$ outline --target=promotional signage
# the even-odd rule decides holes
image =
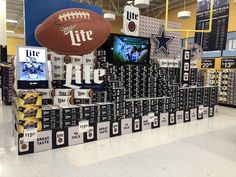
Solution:
[[[201,62],[201,68],[215,68],[215,59],[202,59]]]
[[[181,73],[181,79],[182,85],[187,86],[189,85],[190,79],[190,65],[191,61],[190,63],[191,57],[191,50],[183,50],[182,64]]]
[[[228,28],[229,12],[229,0],[214,0],[213,23],[212,21],[212,32],[210,33],[195,33],[195,43],[199,44],[203,49],[204,51],[225,50],[226,46]],[[196,29],[199,30],[204,30],[209,29],[210,8],[210,0],[204,1],[206,0],[198,0],[197,7]]]
[[[236,58],[225,58],[221,60],[221,68],[228,68],[228,69],[232,68],[236,68]]]
[[[17,59],[16,72],[18,77],[17,79],[17,83],[18,89],[25,89],[44,88],[48,88],[48,76],[47,57],[47,53],[46,48],[32,47],[18,47],[17,54]]]
[[[71,88],[81,88],[81,86],[77,86],[83,84],[89,85],[92,84],[91,80],[94,82],[92,83],[99,85],[101,84],[105,81],[98,79],[105,75],[105,69],[92,69],[93,67],[93,65],[84,65],[82,68],[82,65],[68,64],[66,66],[66,81],[65,86]],[[75,83],[72,83],[73,69],[75,73]],[[82,80],[82,77],[83,73],[85,74],[84,77],[86,79]],[[94,78],[91,78],[91,73],[93,73]]]
[[[39,44],[43,46],[56,53],[64,55],[82,55],[90,53],[97,49],[106,41],[110,34],[110,26],[108,22],[101,16],[94,12],[85,9],[79,8],[70,8],[59,11],[55,13],[50,16],[40,24],[39,24],[35,30],[35,37]]]
[[[140,13],[139,9],[133,6],[125,6],[124,10],[123,21],[123,33],[127,35],[138,36],[139,36],[139,27]]]
[[[100,7],[87,4],[83,3],[76,2],[72,0],[49,0],[51,1],[45,0],[33,0],[35,1],[30,0],[26,0],[24,1],[25,23],[25,31],[26,45],[33,46],[40,46],[36,40],[35,37],[35,30],[38,25],[48,17],[52,14],[55,13],[60,10],[68,8],[81,8],[96,12],[97,14],[102,15],[102,8]],[[38,15],[36,17],[35,13],[36,14]]]

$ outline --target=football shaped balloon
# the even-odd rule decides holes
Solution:
[[[92,52],[98,48],[106,41],[110,34],[110,25],[103,17],[92,11],[87,10],[78,8],[68,8],[70,9],[65,9],[57,12],[48,17],[45,21],[36,28],[35,33],[35,37],[39,44],[59,54],[66,55],[83,55]]]

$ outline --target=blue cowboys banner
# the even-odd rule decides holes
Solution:
[[[227,38],[228,27],[229,13],[229,0],[214,0],[214,10],[213,15],[212,32],[210,33],[195,33],[195,43],[199,44],[204,49],[202,50],[206,51],[225,50],[226,46]],[[196,28],[197,30],[208,29],[209,29],[210,8],[210,0],[198,0],[197,7]]]

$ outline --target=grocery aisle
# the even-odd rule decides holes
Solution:
[[[92,177],[96,176],[103,177],[146,177],[157,176],[168,177],[172,176],[179,177],[200,177],[209,176],[220,177],[224,176],[229,177],[236,177],[236,136],[235,132],[236,126],[236,110],[230,108],[220,107],[220,114],[213,119],[209,119],[155,129],[109,139],[60,149],[22,156],[18,156],[13,143],[12,133],[10,121],[11,119],[10,115],[11,111],[9,106],[0,106],[1,113],[0,122],[0,177],[59,177]]]

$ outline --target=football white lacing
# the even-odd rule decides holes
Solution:
[[[75,19],[90,19],[90,14],[89,12],[79,11],[74,12],[70,11],[72,12],[67,12],[59,15],[58,19],[62,22],[65,21],[72,19],[70,18]]]

